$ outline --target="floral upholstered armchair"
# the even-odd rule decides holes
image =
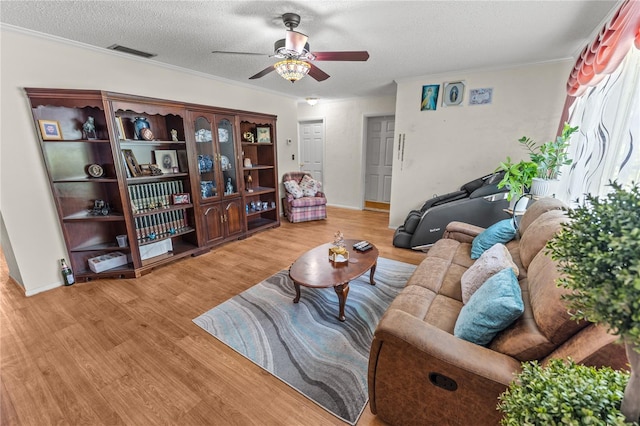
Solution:
[[[321,182],[316,180],[307,172],[295,171],[284,174],[282,179],[285,190],[285,195],[282,199],[283,207],[283,212],[290,222],[299,222],[326,219],[326,198],[322,190],[322,186]]]

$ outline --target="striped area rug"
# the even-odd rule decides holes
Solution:
[[[345,309],[346,322],[338,321],[338,299],[333,288],[314,289],[301,287],[301,298],[299,304],[294,304],[295,290],[286,270],[281,271],[194,319],[194,323],[236,351],[289,385],[334,415],[352,425],[356,423],[368,401],[367,384],[367,372],[369,351],[376,325],[390,303],[405,285],[416,266],[379,257],[375,276],[376,286],[369,285],[369,272],[351,282]]]

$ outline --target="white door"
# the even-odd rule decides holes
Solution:
[[[300,122],[300,161],[301,171],[309,172],[316,180],[323,182],[323,163],[324,141],[324,128],[322,119],[313,121]]]
[[[395,116],[383,116],[381,117],[368,117],[367,122],[366,157],[365,182],[365,207],[370,206],[376,206],[376,204],[386,204],[390,203],[393,152]]]

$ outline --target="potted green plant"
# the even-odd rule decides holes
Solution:
[[[517,163],[513,163],[510,157],[507,157],[506,162],[502,162],[496,171],[504,171],[505,173],[502,179],[497,186],[499,188],[508,187],[507,200],[512,201],[512,208],[516,210],[523,210],[526,206],[526,202],[522,203],[517,206],[515,204],[526,192],[537,172],[537,165],[530,161],[526,161],[522,160]]]
[[[504,393],[499,396],[498,410],[504,413],[500,423],[505,426],[539,425],[626,425],[625,418],[620,409],[623,392],[629,376],[627,372],[614,370],[609,367],[596,368],[577,364],[572,360],[552,359],[543,367],[536,361],[522,363],[522,370]]]
[[[547,251],[558,264],[564,276],[558,280],[558,285],[572,291],[563,297],[566,301],[572,317],[606,325],[611,332],[622,337],[631,369],[631,376],[625,390],[621,410],[629,421],[639,421],[640,414],[640,189],[637,183],[627,189],[615,182],[610,182],[611,191],[604,197],[586,195],[583,205],[568,210],[569,221],[563,225],[561,231],[547,243]]]
[[[518,140],[529,152],[531,161],[538,165],[537,174],[532,183],[531,192],[533,195],[545,196],[553,193],[555,187],[561,172],[561,167],[565,165],[569,165],[573,162],[568,156],[568,150],[571,135],[577,131],[579,127],[572,127],[566,122],[560,135],[553,141],[549,141],[538,146],[535,142],[528,137],[524,136]]]

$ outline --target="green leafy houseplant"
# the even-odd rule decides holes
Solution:
[[[537,164],[537,173],[536,177],[546,180],[550,180],[557,179],[560,175],[560,168],[564,165],[569,165],[573,162],[568,156],[567,148],[568,150],[571,135],[578,130],[578,127],[572,127],[565,122],[561,135],[557,137],[555,141],[548,141],[538,146],[534,141],[525,136],[518,140],[529,152],[531,161]]]
[[[509,190],[507,197],[508,200],[517,199],[525,193],[527,188],[531,185],[532,179],[536,176],[537,170],[537,165],[530,161],[526,161],[522,160],[517,163],[512,163],[511,158],[508,156],[506,162],[501,162],[500,165],[496,171],[505,171],[504,176],[497,186],[498,188],[502,188],[508,186]]]
[[[571,360],[553,359],[544,368],[535,361],[522,363],[522,370],[504,393],[499,398],[498,410],[504,413],[501,424],[505,426],[543,425],[625,425],[625,419],[619,410],[625,385],[629,377],[628,373],[605,367],[599,369],[577,364]]]
[[[627,190],[617,183],[611,182],[612,191],[604,197],[586,195],[583,205],[568,211],[569,220],[555,237],[548,242],[547,251],[557,261],[564,276],[558,280],[558,285],[572,291],[564,297],[573,318],[604,324],[615,334],[622,336],[631,369],[631,376],[626,388],[621,409],[629,421],[638,421],[640,414],[640,188],[635,183]]]

